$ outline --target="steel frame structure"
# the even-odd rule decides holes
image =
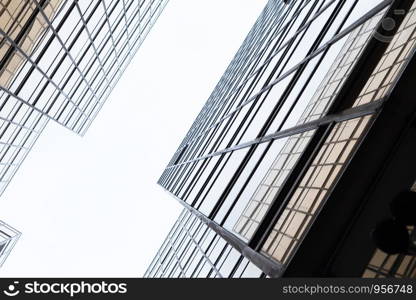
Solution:
[[[84,135],[163,10],[169,0],[105,0],[89,1],[67,0],[0,0],[0,195],[2,194],[50,120],[54,121],[82,136]],[[0,221],[0,234],[7,238],[0,242],[0,267],[21,234]]]
[[[0,31],[1,48],[0,61],[0,151],[0,194],[2,193],[47,124],[51,119],[80,135],[84,135],[104,103],[168,2],[167,0],[113,1],[109,0],[89,1],[38,0],[22,1],[1,0]]]
[[[21,233],[7,224],[1,221],[0,222],[0,267],[2,266],[21,235]]]
[[[311,276],[361,276],[375,250],[368,235],[375,221],[385,213],[386,207],[368,206],[373,218],[360,215],[367,200],[369,187],[375,185],[374,178],[386,175],[382,158],[375,163],[371,158],[395,150],[398,132],[409,130],[409,122],[396,122],[393,127],[390,119],[399,116],[408,121],[415,113],[414,105],[405,99],[414,92],[409,81],[415,71],[414,62],[416,22],[414,1],[400,0],[374,1],[302,1],[284,1],[270,0],[164,171],[158,183],[186,208],[146,272],[145,277],[252,277]],[[384,184],[391,196],[415,182],[414,170],[407,166],[408,178],[395,184]],[[366,223],[355,235],[345,237],[360,221]],[[344,241],[359,236],[362,247]],[[196,251],[192,241],[197,241],[201,251]],[[354,198],[345,199],[346,189]],[[384,140],[375,140],[374,135],[384,136]],[[387,128],[398,128],[394,135]],[[382,187],[378,185],[371,191],[379,191]],[[364,181],[361,176],[371,171]]]

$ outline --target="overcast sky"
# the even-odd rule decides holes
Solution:
[[[153,29],[86,135],[82,138],[51,121],[2,197],[0,219],[21,231],[23,235],[0,271],[0,276],[7,277],[57,276],[128,277],[142,276],[183,207],[166,193],[155,183],[197,115],[267,1],[263,0],[171,0]]]

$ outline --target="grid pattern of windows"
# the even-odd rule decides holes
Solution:
[[[247,239],[250,239],[262,218],[265,214],[270,203],[277,193],[297,161],[313,134],[307,133],[297,136],[292,136],[280,153],[252,198],[236,224],[234,231],[240,234]],[[320,118],[328,109],[337,95],[344,81],[348,78],[351,71],[361,52],[371,36],[381,16],[377,15],[351,33],[340,53],[335,60],[331,68],[318,88],[299,119],[298,124],[303,124]]]
[[[229,214],[226,210],[233,206],[231,195],[239,194],[238,190],[247,185],[244,180],[239,180],[237,185],[238,174],[256,172],[256,179],[262,171],[254,164],[265,157],[274,143],[275,151],[279,152],[277,143],[269,142],[268,146],[263,148],[258,144],[270,140],[269,136],[296,126],[300,114],[306,109],[313,92],[318,88],[332,63],[342,49],[349,36],[354,35],[354,31],[362,32],[359,39],[362,46],[371,34],[371,29],[363,30],[364,25],[377,23],[374,19],[380,20],[381,9],[374,13],[373,20],[351,24],[367,12],[363,7],[349,3],[338,4],[333,1],[293,1],[288,5],[284,5],[282,1],[270,1],[265,10],[218,85],[159,181],[168,190],[207,215],[223,216]],[[242,92],[230,98],[227,93],[233,93],[235,83]],[[324,24],[325,29],[316,40],[312,39]],[[346,61],[343,65],[346,73],[352,62]],[[357,52],[352,53],[348,52],[347,58],[359,56]],[[222,209],[221,213],[216,211],[221,203]],[[242,71],[253,65],[250,72]],[[244,78],[251,78],[252,84]],[[225,222],[218,217],[217,222]],[[352,47],[351,52],[357,48]],[[305,49],[311,50],[305,53]]]
[[[264,263],[278,267],[281,276],[359,146],[387,101],[408,62],[414,53],[415,7],[414,1],[404,1],[406,9],[398,9],[400,1],[348,1],[302,0],[285,2],[270,0],[161,176],[159,183],[186,207],[203,215],[206,221],[218,224],[217,232],[227,232],[225,240],[242,243],[259,255],[253,262],[267,274]],[[391,36],[385,35],[384,25],[387,18],[395,18],[396,26]]]
[[[364,278],[387,278],[391,277],[406,278],[416,278],[416,254],[400,254],[390,255],[386,253],[379,249],[376,249],[362,276]],[[416,240],[416,230],[414,226],[408,226],[409,235],[411,240],[414,244]],[[416,181],[411,188],[412,192],[416,192]]]
[[[366,278],[384,278],[388,277],[409,278],[416,278],[416,257],[413,255],[388,255],[380,250],[379,249],[375,254],[362,277]]]
[[[318,154],[285,208],[262,250],[266,253],[282,263],[287,262],[296,244],[303,235],[305,230],[311,222],[323,201],[327,192],[333,185],[335,180],[353,152],[354,146],[365,133],[365,129],[369,123],[369,117],[365,117],[340,123],[332,130],[330,135]],[[370,99],[374,101],[380,100],[391,91],[391,87],[396,82],[404,64],[408,59],[411,52],[415,45],[415,39],[411,38],[416,29],[416,15],[414,15],[416,4],[414,4],[383,56],[358,98],[354,105],[358,106],[368,102],[363,99]]]
[[[29,55],[31,54],[38,39],[47,27],[47,23],[39,18],[34,19],[28,30],[22,27],[28,20],[36,8],[36,4],[25,1],[18,1],[2,0],[0,4],[1,8],[0,17],[0,25],[2,29],[8,36],[14,40],[20,35],[22,36],[20,44],[23,51]],[[0,71],[0,85],[8,87],[18,69],[25,60],[24,56],[13,50],[3,37],[0,52],[1,57],[6,57],[8,59],[1,63],[5,64]],[[45,5],[44,10],[47,17],[52,19],[61,1],[51,1]]]
[[[389,255],[378,249],[377,249],[374,254],[369,263],[363,275],[364,278],[384,278],[388,277],[407,278],[416,278],[416,256],[403,254]],[[410,227],[409,230],[411,236],[416,237],[414,228]]]
[[[247,206],[233,228],[234,232],[239,234],[248,240],[251,238],[265,214],[270,204],[283,184],[286,178],[293,168],[302,153],[305,149],[310,139],[313,135],[314,131],[312,131],[290,137],[286,144],[283,148],[278,157],[269,170],[264,180],[260,184]]]
[[[0,267],[2,266],[10,253],[21,234],[20,232],[5,223],[1,221],[0,222]]]
[[[12,177],[32,147],[47,123],[48,118],[39,111],[28,105],[8,95],[3,89],[9,89],[15,83],[14,79],[21,71],[25,64],[25,59],[24,55],[14,49],[7,41],[5,37],[1,35],[0,56],[1,54],[0,83],[1,88],[0,97],[0,188],[0,194],[4,191]],[[46,22],[39,18],[34,18],[36,7],[35,2],[25,1],[9,1],[3,0],[1,3],[0,20],[1,30],[14,41],[16,41],[24,52],[29,55],[38,50],[37,46],[43,35],[47,27]],[[50,18],[54,18],[61,1],[51,1],[44,4],[45,14]],[[24,89],[23,85],[20,89]]]
[[[50,119],[54,120],[80,135],[84,134],[135,54],[168,1],[164,0],[124,0],[74,1],[52,0],[0,0],[0,194],[2,193]]]
[[[191,278],[234,278],[259,277],[263,274],[257,267],[241,256],[241,254],[232,247],[205,224],[185,208],[181,214],[147,271],[144,277],[152,277],[159,278],[168,277]]]
[[[363,136],[364,130],[369,123],[369,116],[361,118],[346,121],[339,123],[332,129],[330,134],[312,163],[298,187],[285,207],[278,221],[263,247],[262,251],[271,256],[279,262],[284,263],[288,260],[296,245],[303,235],[306,229],[317,212],[325,197],[351,153],[358,140]]]
[[[10,63],[17,72],[13,72],[13,81],[8,87],[2,86],[3,93],[14,100],[23,102],[78,133],[83,134],[106,99],[167,2],[163,0],[149,1],[114,1],[104,0],[92,2],[84,1],[61,1],[59,7],[52,6],[46,1],[33,0],[28,2],[32,9],[27,11],[28,18],[23,20],[19,34],[16,38],[6,32],[2,27],[0,33],[5,54],[2,58],[2,62],[18,57],[24,64],[20,67],[15,67],[16,63]],[[28,47],[23,46],[28,42],[37,47]],[[25,36],[35,36],[35,42]],[[53,8],[56,12],[50,17]]]

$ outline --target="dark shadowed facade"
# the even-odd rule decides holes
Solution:
[[[410,221],[401,216],[405,208],[413,207],[416,200],[411,189],[416,179],[416,102],[412,98],[416,91],[413,81],[416,75],[415,39],[416,35],[416,3],[412,0],[339,1],[321,0],[270,0],[235,56],[163,173],[158,183],[182,204],[185,208],[146,272],[145,277],[301,277],[309,276],[378,277],[416,277],[416,263],[414,252],[414,218]],[[395,200],[404,193],[409,201]],[[392,200],[399,204],[392,209]],[[401,234],[389,236],[395,230]]]
[[[100,0],[96,1],[60,0],[0,0],[0,196],[42,132],[49,120],[53,120],[80,135],[85,133],[145,38],[167,3],[167,0]]]

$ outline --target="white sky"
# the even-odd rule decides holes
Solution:
[[[156,182],[204,103],[266,3],[266,0],[171,0],[153,29],[86,135],[83,139],[51,121],[1,199],[0,219],[24,233],[0,272],[1,277],[69,277],[73,276],[130,277],[142,276],[182,208],[180,204],[163,191]]]

